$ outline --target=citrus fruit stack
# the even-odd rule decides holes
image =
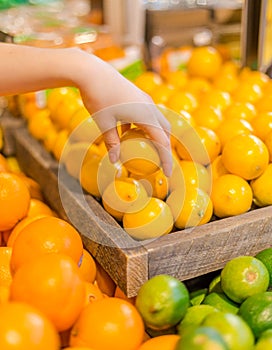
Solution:
[[[177,230],[205,224],[211,220],[243,214],[255,207],[272,205],[272,184],[270,180],[272,169],[272,126],[271,79],[264,73],[241,67],[215,47],[206,46],[188,49],[188,58],[183,70],[164,70],[162,76],[155,72],[145,71],[133,81],[135,85],[150,95],[171,125],[171,146],[174,165],[172,175],[168,178],[163,174],[157,145],[153,143],[143,130],[131,125],[129,130],[117,125],[120,141],[120,161],[114,165],[110,163],[102,136],[94,120],[83,105],[77,90],[70,87],[47,90],[46,104],[38,109],[34,94],[25,94],[20,97],[21,112],[27,120],[30,133],[44,144],[57,160],[64,164],[69,174],[78,179],[82,188],[100,201],[106,211],[121,223],[126,232],[136,240],[153,239]]]

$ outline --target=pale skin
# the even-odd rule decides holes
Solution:
[[[143,129],[153,141],[160,155],[162,167],[166,175],[170,176],[172,168],[172,161],[170,143],[170,124],[156,106],[150,97],[125,78],[110,65],[95,56],[77,48],[63,48],[59,49],[41,48],[5,43],[0,43],[0,95],[10,95],[66,86],[74,86],[79,89],[85,106],[95,119],[104,137],[111,161],[115,163],[119,158],[119,149],[120,141],[116,127],[118,121],[127,124],[134,124]]]

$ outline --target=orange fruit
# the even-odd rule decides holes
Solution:
[[[232,174],[227,174],[219,177],[213,183],[211,195],[211,199],[213,203],[213,207],[214,213],[217,217],[221,218],[225,217],[238,215],[247,212],[251,208],[253,197],[252,191],[250,186],[246,180],[239,176]]]
[[[219,126],[215,131],[219,138],[222,146],[223,148],[226,143],[229,140],[233,137],[237,135],[244,134],[253,134],[253,128],[250,123],[246,120],[245,119],[231,118],[232,119],[227,119],[223,120],[221,124]]]
[[[10,170],[10,168],[7,160],[5,156],[0,153],[0,172],[9,172]]]
[[[106,270],[96,261],[96,266],[97,270],[95,283],[96,282],[98,286],[98,287],[102,292],[103,293],[108,296],[113,296],[116,288],[116,284],[115,283],[110,276]]]
[[[0,172],[0,210],[1,214],[0,223],[0,231],[8,230],[12,228],[22,219],[26,216],[29,208],[30,202],[30,194],[28,189],[22,179],[16,175],[11,173]]]
[[[31,217],[36,216],[34,217],[41,215],[49,216],[53,216],[54,215],[52,210],[51,209],[47,204],[40,200],[39,199],[31,198],[30,200],[30,204],[29,209],[27,215],[28,217],[33,216]]]
[[[272,180],[271,182],[272,176],[272,163],[269,163],[267,167],[262,174],[258,177],[250,181],[250,185],[252,189],[253,193],[253,197],[254,203],[258,206],[262,207],[265,206],[272,205]]]
[[[216,130],[219,126],[223,120],[222,111],[219,109],[212,106],[206,105],[201,105],[194,111],[193,111],[192,115],[197,125],[206,127],[212,130]]]
[[[114,296],[115,297],[120,298],[125,300],[133,304],[135,304],[136,296],[132,297],[128,297],[117,284],[115,291]]]
[[[11,301],[25,302],[35,307],[45,314],[51,321],[59,332],[71,328],[85,305],[86,301],[86,288],[85,283],[81,278],[79,273],[77,264],[68,255],[57,253],[44,254],[31,261],[27,262],[18,269],[14,275],[10,288],[10,297]]]
[[[197,108],[198,104],[197,98],[191,93],[181,90],[176,90],[171,94],[166,103],[166,106],[176,112],[179,113],[182,111],[192,112],[193,111]]]
[[[142,183],[130,177],[124,178],[116,179],[109,184],[104,191],[102,195],[102,203],[106,211],[119,221],[122,221],[125,212],[131,212],[132,207],[134,212],[139,210],[144,207],[148,200],[148,196],[146,191]]]
[[[26,349],[31,350],[59,350],[60,344],[60,340],[57,331],[51,322],[37,309],[25,303],[15,302],[10,302],[1,305],[0,310],[0,348],[7,350],[22,350]]]
[[[221,272],[221,286],[223,291],[229,298],[235,302],[240,304],[250,296],[258,293],[262,293],[266,291],[269,285],[269,279],[270,281],[269,273],[265,265],[261,261],[256,258],[252,256],[238,256],[228,261],[223,268]]]
[[[33,260],[46,253],[62,253],[68,255],[78,264],[82,256],[83,250],[83,245],[81,237],[77,230],[70,224],[64,220],[51,216],[45,216],[31,222],[24,227],[18,235],[13,244],[11,263],[11,267],[13,274],[21,266],[27,262]]]
[[[213,162],[209,164],[209,165],[207,168],[208,173],[210,174],[210,178],[214,181],[221,176],[229,173],[225,167],[224,166],[222,160],[222,155],[220,154],[221,155],[217,156]]]
[[[219,138],[216,133],[212,130],[205,127],[200,126],[196,126],[195,128],[188,129],[186,133],[183,134],[182,139],[182,143],[176,143],[176,149],[177,155],[184,160],[191,160],[206,166],[212,162],[219,154],[221,150],[221,143]]]
[[[202,225],[210,221],[213,213],[213,205],[209,195],[206,192],[199,188],[193,186],[182,190],[176,190],[172,192],[168,197],[166,201],[170,208],[174,218],[174,224],[176,228],[183,229],[189,227],[193,227],[197,226]]]
[[[224,112],[224,118],[229,119],[235,118],[238,119],[244,119],[248,121],[249,123],[257,114],[257,112],[255,107],[252,103],[246,102],[235,102],[235,101],[231,103],[231,104]]]
[[[9,302],[10,296],[10,287],[8,286],[4,286],[0,285],[0,305],[4,303],[5,303]]]
[[[76,346],[74,347],[66,347],[62,349],[65,350],[94,350],[96,349],[91,349],[93,348],[82,346],[84,347],[80,346]]]
[[[250,122],[253,128],[254,135],[255,135],[261,139],[263,141],[264,141],[267,135],[272,129],[272,111],[268,112],[260,113],[258,115],[251,120],[251,122]]]
[[[214,47],[208,46],[204,46],[200,47],[197,47],[193,49],[190,57],[187,64],[187,70],[189,75],[193,77],[199,77],[203,78],[210,79],[214,78],[218,73],[222,64],[222,58],[220,54]]]
[[[163,81],[160,75],[154,72],[150,71],[145,71],[134,80],[134,84],[139,88],[150,95],[151,91],[161,85]]]
[[[180,336],[176,334],[171,334],[167,335],[161,335],[150,339],[143,343],[137,350],[175,350],[178,342],[180,338]]]
[[[227,142],[223,148],[222,155],[222,162],[225,167],[230,173],[238,175],[247,180],[250,180],[256,178],[262,174],[268,165],[269,159],[269,154],[266,146],[263,141],[254,135],[241,134],[232,138]]]
[[[12,249],[11,247],[0,247],[0,286],[9,287],[11,283],[12,279],[12,277],[10,269],[10,264]]]
[[[101,290],[99,288],[97,282],[93,283],[85,281],[86,293],[86,305],[87,305],[92,302],[103,299],[105,297]]]
[[[41,187],[37,181],[26,175],[21,173],[22,174],[17,174],[24,182],[28,188],[30,193],[30,197],[33,198],[40,200],[43,200],[43,196]]]
[[[241,72],[240,75],[240,79],[250,84],[255,84],[260,86],[260,87],[265,89],[265,88],[267,84],[270,80],[270,77],[266,74],[260,71],[249,69],[244,68]]]
[[[87,282],[93,283],[95,281],[96,275],[96,264],[93,257],[92,256],[89,252],[89,251],[84,248],[83,249],[82,257],[80,262],[79,269],[80,275],[83,280]]]
[[[15,225],[11,231],[11,232],[8,238],[7,245],[7,246],[12,247],[14,243],[15,240],[22,229],[31,222],[44,216],[45,215],[37,215],[39,216],[34,216],[28,217],[28,216],[24,218]]]
[[[137,350],[143,341],[144,333],[144,325],[141,317],[135,306],[128,302],[119,298],[108,297],[97,301],[86,306],[82,311],[79,317],[73,326],[70,339],[70,346],[88,346],[95,349],[106,350]]]
[[[138,211],[134,210],[134,206],[132,205],[129,212],[125,212],[123,218],[123,226],[125,231],[132,237],[137,240],[141,240],[154,238],[170,233],[173,227],[173,216],[171,212],[170,208],[166,202],[154,197],[150,197],[145,206]]]

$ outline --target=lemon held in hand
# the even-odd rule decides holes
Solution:
[[[158,153],[153,143],[145,134],[142,130],[135,128],[130,129],[123,134],[121,138],[120,151],[120,160],[125,166],[131,174],[142,175],[149,175],[159,170],[160,164],[160,158]]]
[[[142,285],[139,290],[136,299],[136,306],[142,317],[147,328],[158,330],[162,330],[170,328],[178,324],[184,316],[189,306],[189,293],[184,283],[169,275],[161,274],[163,275],[158,275],[151,278]]]

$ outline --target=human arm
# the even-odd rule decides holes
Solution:
[[[95,56],[79,49],[74,48],[52,49],[31,47],[27,46],[2,43],[0,47],[1,64],[0,69],[0,95],[16,94],[64,86],[74,86],[79,89],[85,106],[94,117],[102,133],[112,161],[116,161],[119,157],[119,138],[116,127],[118,121],[125,123],[134,124],[145,130],[156,146],[160,155],[162,166],[167,176],[171,174],[172,162],[170,143],[170,127],[168,122],[155,105],[150,97],[125,78],[107,63]]]

